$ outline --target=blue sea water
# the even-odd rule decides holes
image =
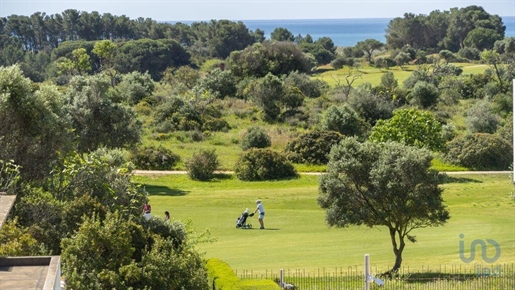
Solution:
[[[369,39],[375,39],[380,41],[386,43],[385,31],[392,18],[358,18],[354,19],[319,19],[267,20],[240,20],[246,25],[248,29],[254,31],[259,28],[265,32],[265,37],[269,39],[272,31],[276,28],[280,27],[288,29],[295,36],[300,35],[304,37],[308,34],[315,40],[321,37],[327,37],[331,38],[336,46],[354,46],[357,42]],[[506,26],[505,37],[515,37],[515,16],[502,16],[503,23]],[[193,21],[182,21],[186,24],[191,24]]]
[[[386,43],[385,31],[392,18],[363,18],[359,19],[315,19],[281,20],[241,20],[250,30],[254,30],[258,28],[264,31],[267,38],[270,38],[270,34],[275,28],[280,27],[288,29],[295,37],[299,34],[305,37],[308,33],[315,40],[321,37],[327,37],[331,38],[336,46],[354,46],[357,42],[369,39],[375,39],[380,41]],[[504,25],[506,26],[505,37],[515,37],[515,16],[507,16],[502,17]]]
[[[308,34],[315,40],[321,37],[327,37],[331,38],[336,46],[353,46],[358,42],[367,39],[376,39],[384,43],[386,42],[385,34],[385,30],[391,18],[362,18],[360,19],[322,19],[268,20],[241,20],[250,30],[260,29],[264,31],[267,38],[270,38],[270,33],[276,28],[280,27],[288,29],[294,36],[301,35],[304,37]]]

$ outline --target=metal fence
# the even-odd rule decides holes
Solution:
[[[401,268],[398,273],[390,277],[380,276],[388,269],[380,269],[372,266],[371,273],[385,283],[381,286],[371,283],[370,289],[394,289],[427,290],[431,289],[454,290],[496,290],[515,289],[515,274],[514,263],[510,264],[482,265],[464,266],[460,265],[452,266],[440,266],[436,267],[422,266],[415,269],[408,267]],[[287,289],[318,290],[343,290],[364,289],[365,282],[364,271],[361,267],[349,267],[345,268],[319,269],[315,271],[283,269],[284,284],[292,285]],[[235,273],[242,279],[268,279],[280,282],[280,270],[267,270],[259,272],[240,270]]]

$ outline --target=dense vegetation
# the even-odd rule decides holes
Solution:
[[[308,35],[293,36],[287,29],[278,28],[272,32],[272,39],[265,39],[263,30],[249,31],[243,23],[224,20],[186,24],[159,23],[150,19],[131,20],[123,16],[66,10],[61,14],[36,13],[29,16],[11,15],[0,20],[0,190],[19,194],[9,229],[16,228],[4,240],[25,245],[16,252],[0,252],[0,255],[63,254],[63,268],[72,288],[82,283],[100,288],[139,287],[152,279],[154,289],[162,289],[161,281],[176,281],[175,290],[188,283],[196,289],[207,288],[206,273],[200,256],[193,247],[198,240],[187,225],[141,219],[141,206],[148,197],[130,179],[134,164],[140,169],[186,169],[191,179],[206,181],[213,179],[215,169],[235,170],[238,178],[245,181],[296,178],[298,167],[327,166],[333,145],[350,136],[361,142],[396,142],[432,150],[432,157],[472,169],[508,169],[512,155],[512,95],[509,84],[515,75],[515,38],[504,38],[505,28],[500,17],[489,14],[477,5],[443,12],[434,11],[427,15],[407,14],[388,23],[386,45],[370,38],[351,47],[337,48],[329,37],[314,40]],[[108,242],[111,224],[121,224],[117,244],[109,244],[102,250],[124,257],[104,261],[84,260],[87,253],[73,251],[82,242],[98,238],[100,244]],[[353,85],[364,73],[364,67],[380,70],[383,74],[378,84]],[[158,265],[167,259],[182,264],[173,273],[150,270],[152,263]],[[339,70],[341,76],[331,86],[315,77],[323,70]],[[487,69],[475,74],[464,74],[458,63],[464,62],[487,65]],[[394,67],[410,74],[403,83],[398,83]],[[89,280],[87,272],[99,273],[99,279]],[[224,148],[224,158],[220,158],[214,148]]]

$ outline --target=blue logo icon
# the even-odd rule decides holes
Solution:
[[[479,239],[473,240],[470,246],[470,254],[469,258],[465,257],[465,249],[464,234],[460,234],[459,252],[460,258],[464,263],[469,263],[473,262],[475,258],[476,249],[477,245],[481,247],[481,257],[484,262],[488,263],[492,263],[496,262],[499,258],[501,254],[501,249],[499,244],[495,240],[489,239],[483,240]],[[487,257],[487,242],[495,247],[495,255],[492,257]]]

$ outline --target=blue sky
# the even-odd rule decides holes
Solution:
[[[0,18],[14,14],[28,16],[36,12],[44,12],[48,14],[56,14],[68,9],[74,9],[87,12],[96,11],[100,13],[110,13],[117,16],[124,15],[132,19],[140,17],[149,18],[159,21],[202,20],[219,19],[239,20],[262,19],[310,19],[333,18],[387,18],[402,17],[405,12],[409,12],[417,14],[428,14],[433,10],[447,11],[451,8],[456,7],[460,8],[472,5],[482,6],[488,13],[503,16],[515,16],[515,0],[469,1],[459,1],[438,0],[434,1],[406,0],[323,0],[317,1],[267,0],[162,0],[51,0],[0,0]]]

